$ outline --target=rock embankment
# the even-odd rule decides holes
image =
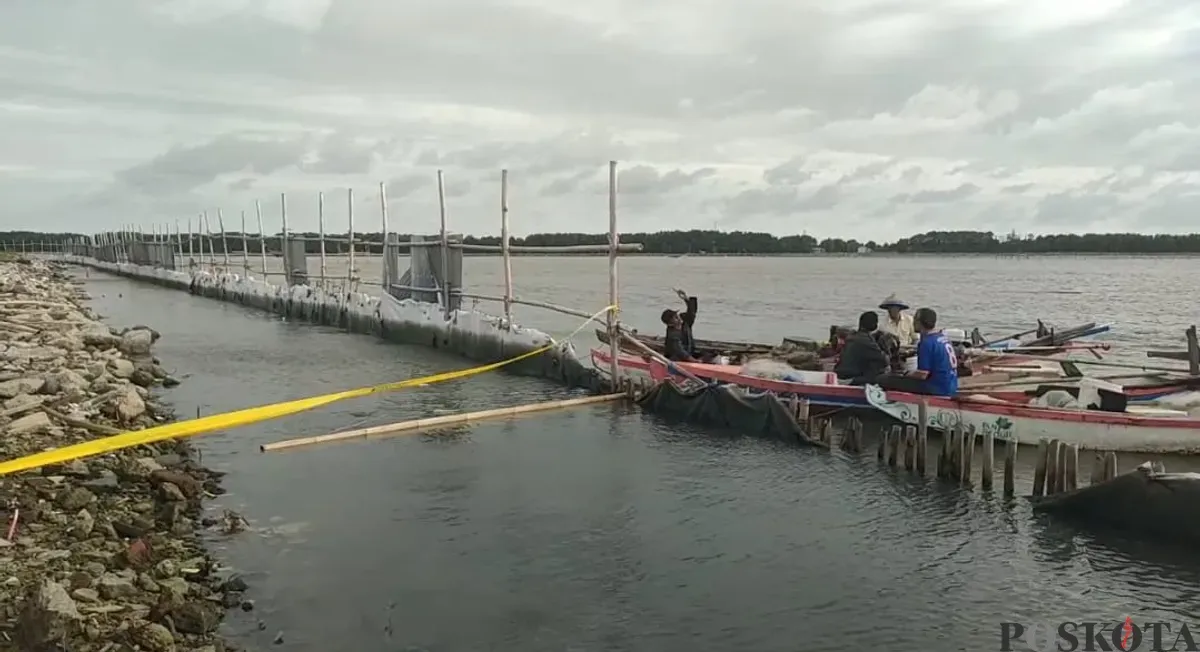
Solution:
[[[219,474],[200,467],[184,442],[165,442],[0,477],[0,650],[96,652],[215,652],[232,647],[215,636],[224,610],[242,603],[242,579],[223,574],[201,545],[198,532],[206,527],[237,531],[245,522],[228,511],[223,518],[202,518],[201,500],[219,493]],[[114,332],[81,302],[87,297],[56,265],[40,261],[0,260],[0,460],[7,460],[120,432],[158,425],[172,419],[171,410],[155,402],[152,387],[176,384],[151,354],[159,334],[144,325]]]

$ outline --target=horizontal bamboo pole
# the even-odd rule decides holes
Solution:
[[[515,297],[509,300],[511,303],[541,308],[586,319],[592,317],[592,315],[583,311],[547,302],[532,300],[528,300]],[[505,298],[501,296],[478,294],[452,291],[452,293],[461,297],[486,301],[504,302]]]
[[[315,436],[299,438],[260,445],[261,452],[270,452],[314,444],[336,442],[384,434],[467,423],[480,420],[505,417],[564,408],[612,401],[624,397],[623,393],[610,394],[552,401],[464,413],[419,419]]]
[[[607,253],[611,250],[608,244],[598,244],[596,245],[510,245],[509,249],[510,253]],[[450,248],[460,248],[466,251],[489,252],[501,252],[501,245],[484,245],[451,243]],[[639,252],[643,250],[643,245],[639,243],[618,244],[617,252]],[[424,243],[413,243],[418,246]]]

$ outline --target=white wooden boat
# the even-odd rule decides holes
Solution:
[[[751,392],[769,392],[780,396],[804,398],[818,404],[848,407],[869,407],[907,424],[916,424],[921,402],[927,405],[928,427],[941,432],[959,425],[982,434],[990,433],[998,440],[1014,440],[1023,445],[1036,445],[1041,438],[1057,439],[1085,450],[1105,450],[1148,453],[1200,454],[1200,419],[1190,417],[1186,412],[1131,405],[1123,412],[1070,408],[1053,408],[1000,399],[984,394],[966,394],[953,398],[937,397],[882,390],[877,386],[858,387],[807,382],[795,382],[742,375],[731,369],[702,369],[700,365],[684,363],[689,372],[703,371],[703,379],[735,385]],[[648,376],[655,381],[682,379],[657,360],[641,360]]]

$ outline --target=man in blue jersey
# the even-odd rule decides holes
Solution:
[[[914,325],[919,335],[917,350],[917,369],[902,376],[886,376],[880,377],[877,384],[884,389],[912,393],[940,396],[954,396],[958,390],[958,363],[953,344],[936,328],[937,316],[935,311],[929,308],[921,308],[913,315]]]

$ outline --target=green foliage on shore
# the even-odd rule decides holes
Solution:
[[[1043,254],[1066,253],[1107,254],[1200,254],[1200,234],[1175,235],[1122,233],[1062,234],[1019,237],[1015,233],[1000,237],[989,231],[932,231],[904,238],[892,243],[862,242],[852,239],[828,238],[820,240],[808,235],[775,236],[767,233],[736,231],[691,230],[647,233],[621,233],[622,242],[643,244],[645,254],[674,255],[684,254],[767,255],[810,254],[816,253],[845,254],[877,252],[936,254]],[[529,246],[604,245],[608,234],[565,233],[540,233],[512,239],[512,244]],[[0,232],[0,242],[10,248],[21,243],[58,243],[80,236],[72,233],[41,233],[25,231]],[[499,236],[466,236],[463,241],[469,244],[499,245]],[[241,233],[231,232],[225,236],[230,252],[240,252],[242,247]],[[383,239],[381,233],[358,233],[357,241],[379,244]],[[306,245],[310,254],[320,251],[316,233],[296,233],[311,239]],[[326,242],[326,251],[334,255],[345,249],[345,243]],[[278,234],[268,238],[268,252],[279,252]],[[401,233],[399,239],[406,242],[411,236]],[[256,253],[258,246],[255,240],[249,247]],[[220,239],[216,238],[216,249],[221,250]]]

